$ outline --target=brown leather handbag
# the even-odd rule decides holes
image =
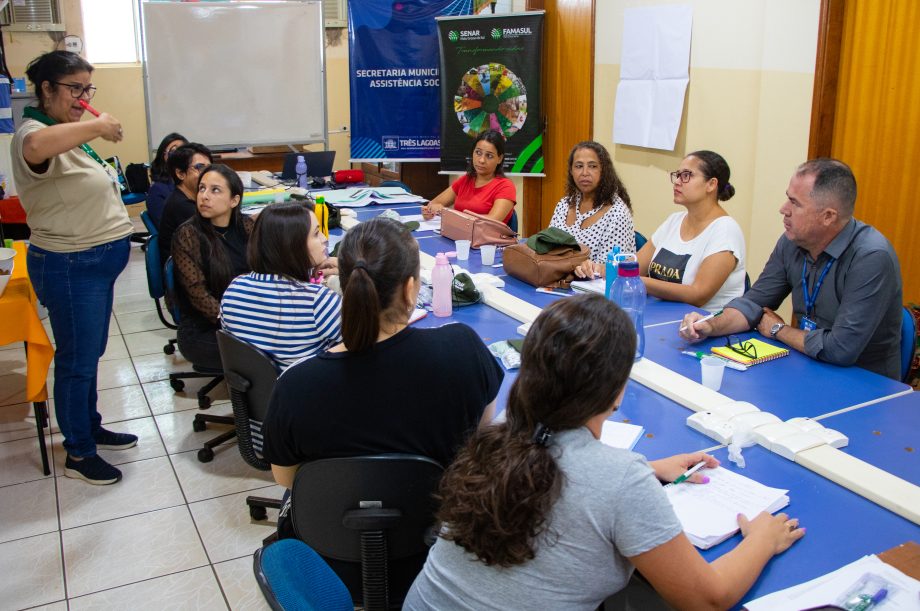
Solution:
[[[574,270],[582,263],[588,260],[590,256],[590,250],[586,245],[581,245],[577,248],[566,246],[557,247],[544,254],[539,254],[523,242],[503,249],[502,254],[504,271],[511,276],[537,287],[545,287],[550,286],[568,288],[570,282],[575,279]]]
[[[454,240],[470,240],[472,248],[479,248],[484,245],[503,245],[516,244],[518,240],[518,234],[510,229],[508,225],[504,223],[473,212],[465,211],[459,212],[453,209],[446,208],[441,211],[441,235],[446,238]]]

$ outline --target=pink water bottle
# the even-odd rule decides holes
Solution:
[[[452,251],[447,253],[437,253],[435,265],[432,271],[432,286],[433,290],[432,307],[434,315],[438,317],[448,317],[452,315],[452,293],[453,271],[448,259],[451,256],[456,256]]]

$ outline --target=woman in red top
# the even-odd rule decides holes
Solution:
[[[505,177],[502,167],[504,156],[504,138],[499,131],[489,130],[480,134],[473,144],[470,163],[466,174],[458,179],[448,188],[422,208],[422,213],[425,219],[430,219],[446,207],[452,206],[459,211],[468,210],[507,223],[512,219],[516,197],[516,190],[512,181]]]

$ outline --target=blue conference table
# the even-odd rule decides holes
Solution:
[[[740,372],[726,370],[721,392],[736,400],[748,400],[784,419],[799,416],[815,417],[873,401],[877,403],[827,417],[824,424],[850,436],[850,446],[842,450],[914,483],[920,483],[920,398],[910,392],[908,386],[856,367],[844,368],[822,363],[793,351],[787,357]],[[725,448],[713,452],[723,465],[766,485],[789,490],[790,504],[785,510],[808,530],[805,537],[769,564],[745,598],[744,602],[825,574],[864,555],[883,551],[903,542],[920,538],[920,527],[829,480],[758,446],[744,449],[747,469],[738,469],[728,461]],[[677,453],[711,448],[715,442],[685,426],[688,409],[630,380],[622,406],[610,419],[642,425],[647,430],[634,449],[652,460]],[[699,380],[699,363],[679,352],[687,346],[677,335],[677,322],[693,307],[650,298],[645,321],[646,357],[693,380]],[[463,322],[473,327],[487,343],[516,336],[518,321],[482,304],[455,309],[452,318],[435,318],[431,313],[416,326],[436,326],[450,322]],[[504,274],[501,268],[482,268],[478,251],[472,251],[468,261],[458,263],[472,272],[494,272],[505,280],[505,291],[541,308],[562,296],[539,294],[533,288]],[[429,254],[452,249],[451,242],[432,232],[416,232],[421,250]],[[702,553],[709,562],[732,550],[741,540],[740,534]],[[496,404],[503,411],[516,371],[507,372]],[[705,351],[724,342],[724,338],[695,343],[694,348]],[[380,213],[381,209],[358,211],[362,221]],[[400,214],[416,214],[400,209]]]
[[[910,386],[858,367],[842,367],[818,361],[791,349],[788,356],[754,366],[743,372],[726,368],[720,392],[733,399],[748,401],[784,420],[794,417],[815,417],[849,407],[909,392]],[[690,345],[678,336],[679,323],[645,328],[646,342],[645,357],[695,381],[700,381],[700,366],[696,359],[681,354],[682,349],[709,352],[711,348],[725,345],[727,338],[712,338]],[[756,332],[737,334],[738,338],[761,337]],[[691,306],[684,306],[688,313]]]
[[[920,392],[911,393],[822,419],[821,423],[825,426],[839,431],[849,437],[849,444],[842,451],[914,484],[920,485]],[[916,527],[914,539],[920,541],[920,527]]]
[[[818,577],[869,554],[879,553],[909,540],[917,541],[920,536],[920,527],[905,519],[815,473],[758,446],[742,450],[747,468],[739,469],[728,461],[725,448],[713,453],[726,467],[768,486],[789,490],[790,504],[782,511],[798,519],[807,534],[785,552],[772,560],[744,598],[744,602]],[[709,561],[714,560],[736,547],[743,537],[739,534],[701,553]]]

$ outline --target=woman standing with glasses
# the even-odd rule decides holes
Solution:
[[[189,143],[174,150],[167,160],[167,170],[176,187],[165,203],[159,227],[159,244],[162,265],[166,260],[170,255],[173,235],[180,225],[195,215],[199,176],[212,162],[212,154],[208,148],[198,143]]]
[[[719,204],[733,197],[736,189],[729,183],[730,169],[723,156],[711,151],[701,150],[690,154],[683,159],[678,170],[670,173],[675,203],[687,209],[669,216],[638,253],[639,264],[648,293],[661,299],[684,302],[712,311],[719,310],[732,299],[743,294],[745,282],[745,241],[740,227]]]
[[[11,147],[13,174],[32,235],[27,261],[29,274],[37,296],[48,310],[56,347],[53,396],[56,416],[67,453],[64,475],[97,484],[113,484],[121,478],[121,472],[98,455],[97,449],[127,449],[137,444],[137,436],[103,430],[97,407],[97,383],[98,361],[105,351],[113,302],[115,280],[127,264],[133,227],[122,203],[117,173],[87,144],[98,137],[116,143],[124,138],[120,122],[107,113],[81,122],[84,110],[79,101],[91,100],[96,90],[91,81],[93,66],[78,55],[64,51],[51,51],[31,61],[26,72],[38,99],[38,106],[25,108],[24,121],[14,136]]]

